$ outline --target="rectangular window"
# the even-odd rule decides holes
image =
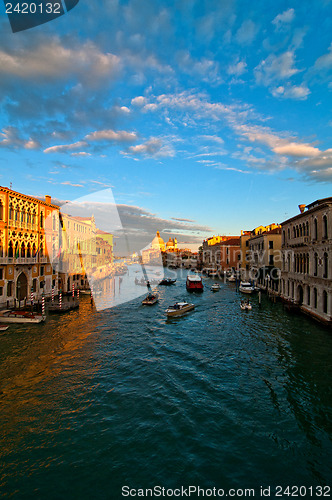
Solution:
[[[3,287],[0,287],[0,296],[4,295],[3,294]]]
[[[13,290],[13,283],[12,281],[8,281],[7,286],[7,296],[10,297],[12,296]]]
[[[0,278],[2,281],[3,277],[3,268],[0,268]]]
[[[271,255],[269,257],[269,265],[274,265],[274,257],[275,256]]]
[[[41,266],[40,271],[40,275],[43,276],[44,274],[44,266]]]
[[[269,249],[273,249],[273,241],[269,241]]]

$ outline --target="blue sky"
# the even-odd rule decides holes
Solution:
[[[82,1],[65,16],[33,29],[13,34],[2,4],[0,22],[0,184],[36,196],[48,194],[59,200],[74,200],[95,191],[111,187],[123,222],[128,231],[152,233],[159,229],[164,239],[175,233],[181,242],[198,242],[212,234],[240,234],[240,230],[284,220],[298,213],[297,205],[332,195],[332,2],[325,0],[313,2],[249,2],[226,0],[203,1],[113,0],[93,2]]]

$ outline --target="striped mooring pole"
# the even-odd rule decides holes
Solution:
[[[43,292],[42,297],[42,316],[46,315],[45,314],[45,297]]]
[[[62,307],[62,292],[60,289],[59,298],[59,308],[61,311]]]
[[[52,286],[52,300],[51,298],[53,304],[54,300],[54,286]]]
[[[79,301],[79,292],[80,292],[78,288],[77,290],[77,298]]]
[[[75,286],[73,282],[72,287],[72,296],[74,299],[75,293]]]

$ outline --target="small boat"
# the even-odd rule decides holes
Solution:
[[[211,291],[215,292],[218,291],[219,291],[220,287],[221,286],[217,283],[214,283],[211,287]]]
[[[231,275],[227,276],[227,281],[231,282],[235,282],[236,281],[236,277],[234,275]]]
[[[0,312],[0,322],[9,323],[39,323],[45,321],[46,317],[41,315],[34,314],[33,312],[17,310],[15,311],[8,310],[4,310]]]
[[[142,305],[153,305],[157,303],[159,299],[157,294],[155,294],[149,293],[146,297],[142,302]]]
[[[0,332],[6,331],[9,327],[9,325],[0,325]]]
[[[159,285],[163,285],[167,286],[175,284],[176,280],[176,279],[167,278],[163,278],[159,283]]]
[[[187,278],[186,283],[186,287],[188,292],[203,292],[203,285],[201,276],[195,274],[193,275],[188,275]]]
[[[255,287],[249,282],[242,282],[241,280],[240,284],[239,289],[240,292],[248,294],[251,294],[255,292]]]
[[[251,310],[252,308],[252,306],[248,299],[247,301],[241,301],[240,308],[241,306],[241,310]]]
[[[167,317],[179,317],[194,309],[195,305],[190,303],[184,302],[177,302],[173,305],[168,307],[165,312],[166,312]]]

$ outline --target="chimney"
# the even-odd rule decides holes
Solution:
[[[302,205],[298,205],[301,215],[304,211],[306,206],[305,204],[300,204]]]
[[[47,195],[45,195],[45,202],[49,204],[51,204],[51,196]]]

